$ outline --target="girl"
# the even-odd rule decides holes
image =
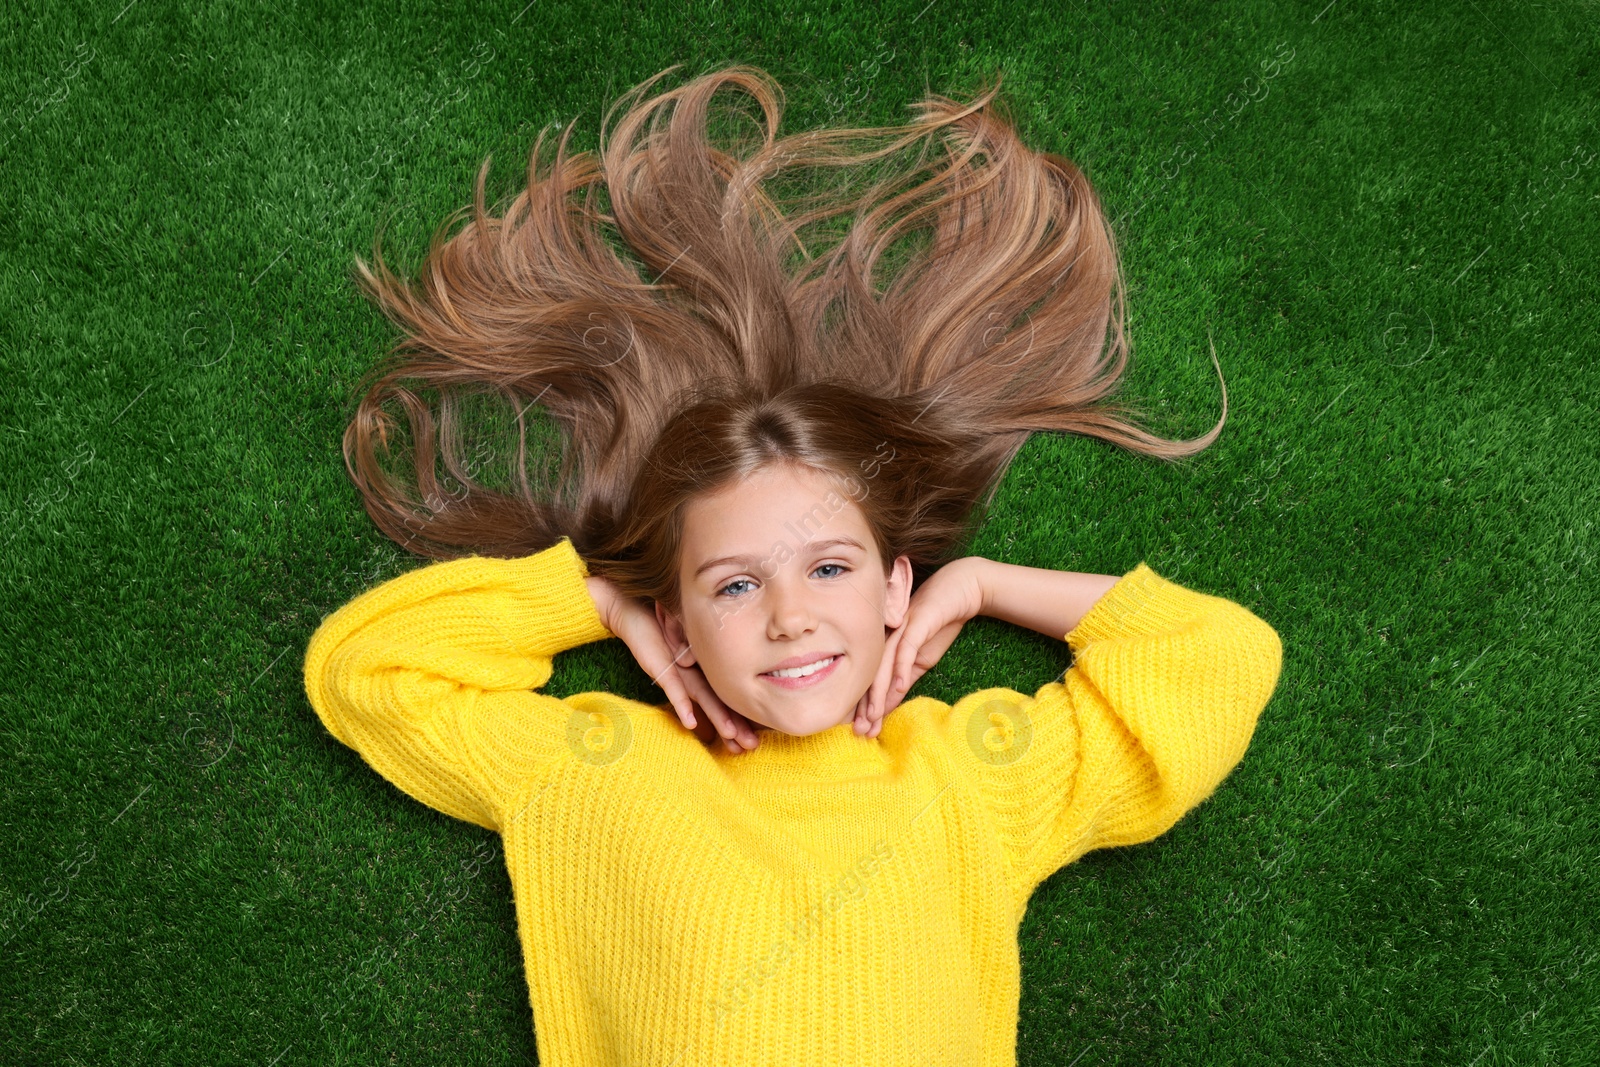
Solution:
[[[1011,460],[1033,430],[1071,430],[1162,458],[1193,454],[1220,433],[1178,444],[1148,435],[1102,404],[1127,362],[1115,245],[1092,187],[1069,161],[1027,150],[993,106],[998,84],[966,105],[931,95],[908,126],[776,136],[782,98],[762,71],[734,66],[646,99],[647,80],[598,154],[566,154],[567,129],[547,173],[536,141],[525,187],[500,218],[487,213],[480,170],[471,225],[432,246],[417,285],[360,262],[361,284],[404,329],[399,359],[368,387],[344,439],[347,463],[371,516],[391,537],[436,562],[378,586],[327,617],[309,643],[304,683],[326,728],[413,798],[503,835],[542,1064],[1014,1064],[1020,977],[1017,930],[1035,886],[1089,850],[1152,840],[1210,794],[1242,757],[1281,671],[1276,631],[1240,605],[1168,582],[1142,563],[1119,578],[1015,566],[959,553]],[[1073,664],[1032,696],[997,686],[950,704],[904,695],[978,613],[1063,639]],[[600,691],[560,700],[540,693],[559,651],[620,636],[678,714]],[[912,147],[920,155],[859,194],[767,195],[790,171],[836,167],[846,178]],[[494,396],[507,399],[517,443],[504,472],[463,440],[463,405]],[[403,449],[386,402],[408,414],[412,479],[385,471],[379,455]],[[730,87],[759,104],[758,135],[738,137],[741,110],[717,111]],[[849,210],[855,217],[825,257],[814,228]],[[529,448],[527,411],[538,405],[547,419]],[[885,289],[876,274],[895,255],[902,267]],[[730,126],[731,149],[713,146],[713,123]]]

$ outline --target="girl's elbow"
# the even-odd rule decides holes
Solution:
[[[1282,671],[1283,647],[1280,636],[1271,625],[1241,606],[1234,627],[1233,652],[1229,657],[1232,669],[1229,687],[1243,703],[1252,717],[1264,708],[1277,686]]]

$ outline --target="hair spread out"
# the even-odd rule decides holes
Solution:
[[[374,266],[357,262],[358,284],[404,332],[386,362],[366,377],[343,443],[346,465],[372,518],[387,536],[423,557],[526,556],[568,537],[592,569],[628,593],[678,608],[678,556],[685,503],[775,462],[799,462],[852,484],[886,564],[906,553],[919,581],[965,544],[1030,432],[1069,431],[1169,461],[1204,450],[1219,435],[1228,410],[1205,436],[1174,443],[1134,426],[1110,397],[1128,364],[1120,268],[1112,231],[1088,179],[1068,159],[1027,149],[998,107],[999,80],[965,104],[931,93],[903,126],[814,130],[778,138],[783,93],[765,71],[734,65],[646,97],[671,67],[625,93],[603,119],[598,152],[568,152],[569,123],[548,162],[544,131],[533,145],[525,186],[498,216],[485,207],[486,160],[478,174],[469,224],[445,238],[465,207],[437,230],[414,283],[395,276],[374,240]],[[467,417],[474,397],[504,413],[505,448],[469,452],[466,438],[493,420]],[[378,459],[403,450],[389,402],[407,414],[411,477],[388,472]],[[801,178],[838,174],[822,193],[794,187]],[[498,479],[486,477],[497,454],[506,461]],[[872,184],[851,193],[848,181],[864,175]]]

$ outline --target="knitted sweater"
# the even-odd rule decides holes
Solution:
[[[702,742],[668,710],[597,691],[560,699],[540,693],[558,652],[611,636],[587,591],[585,563],[568,541],[514,561],[476,556],[423,566],[368,591],[326,618],[309,643],[303,676],[311,704],[331,733],[407,794],[440,811],[500,833],[513,892],[540,1062],[550,1067],[849,1064],[1014,1066],[1020,987],[1019,926],[1032,890],[1048,876],[1092,849],[1151,841],[1210,795],[1242,757],[1281,672],[1277,632],[1241,605],[1166,581],[1143,563],[1117,581],[1067,636],[1074,665],[1031,697],[1007,688],[980,689],[952,705],[924,696],[888,713],[878,738],[862,739],[848,722],[806,737],[763,730],[758,749],[738,755]]]

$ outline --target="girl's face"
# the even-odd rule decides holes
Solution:
[[[679,663],[697,663],[719,699],[751,721],[788,734],[807,735],[850,721],[878,671],[890,629],[904,622],[912,578],[909,557],[899,556],[887,574],[864,514],[853,500],[866,485],[832,477],[796,463],[773,464],[718,492],[694,499],[686,508],[680,561],[681,615],[674,617],[657,604],[657,615],[672,646],[690,649]],[[806,663],[833,659],[808,677],[784,679],[771,674],[793,660]]]

